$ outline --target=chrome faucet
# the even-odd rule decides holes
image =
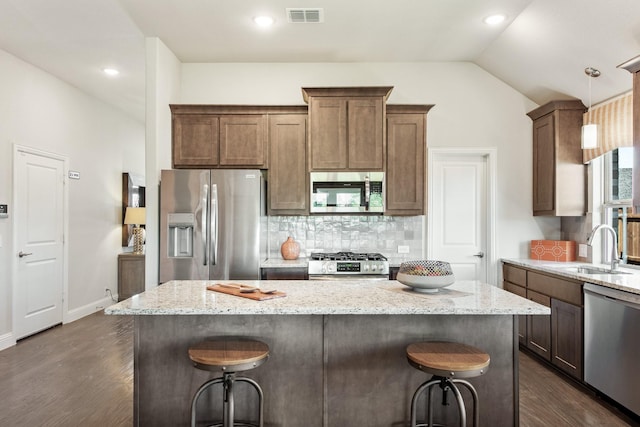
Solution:
[[[594,237],[598,230],[603,229],[607,230],[612,237],[613,243],[611,254],[611,272],[617,272],[619,266],[620,260],[618,254],[618,245],[616,231],[610,226],[606,224],[601,224],[594,227],[587,239],[587,245],[592,246],[592,242]]]

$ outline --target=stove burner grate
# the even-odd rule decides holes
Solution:
[[[336,253],[311,253],[310,258],[312,260],[317,260],[324,261],[328,260],[333,261],[364,261],[368,260],[377,261],[385,261],[388,259],[382,255],[378,253],[365,253],[343,252],[338,252]]]

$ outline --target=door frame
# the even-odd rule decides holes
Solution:
[[[497,166],[497,148],[487,147],[473,147],[465,148],[458,147],[454,148],[428,148],[428,156],[427,213],[431,212],[433,204],[432,196],[434,192],[434,179],[433,174],[435,162],[444,156],[457,156],[461,157],[476,156],[484,157],[486,160],[486,209],[485,216],[486,220],[485,224],[486,228],[486,247],[485,254],[487,262],[486,268],[487,282],[492,285],[497,286],[496,229],[496,188]],[[430,237],[434,228],[433,215],[427,214],[426,239],[425,237],[427,258],[431,260],[433,252],[433,243]]]
[[[68,258],[69,214],[68,191],[68,169],[69,162],[68,157],[54,153],[30,147],[14,144],[13,147],[13,173],[12,178],[13,206],[18,206],[17,176],[18,172],[17,167],[18,157],[21,152],[33,155],[40,156],[56,160],[62,161],[64,178],[63,185],[63,219],[62,282],[63,287],[62,296],[62,323],[68,323]],[[17,276],[18,268],[18,258],[15,253],[18,248],[18,228],[17,223],[19,219],[13,214],[12,223],[12,245],[13,259],[11,277],[12,283],[11,290],[12,294],[11,299],[12,303],[11,308],[11,319],[12,323],[11,330],[14,337],[15,326],[17,322],[16,315]]]

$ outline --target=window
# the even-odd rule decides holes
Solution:
[[[632,215],[632,181],[633,159],[633,147],[621,147],[608,152],[605,156],[605,187],[604,222],[612,226],[616,231],[619,237],[618,252],[622,261],[631,264],[640,264],[640,215]],[[609,254],[607,248],[602,248]]]

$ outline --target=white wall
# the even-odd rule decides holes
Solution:
[[[12,321],[12,265],[19,248],[12,248],[12,234],[14,221],[12,201],[12,159],[13,145],[17,144],[63,155],[69,159],[69,169],[81,173],[81,179],[68,181],[69,206],[68,267],[68,312],[64,314],[66,320],[72,320],[95,311],[97,306],[105,304],[105,288],[110,288],[115,296],[117,289],[117,255],[121,250],[121,174],[125,171],[144,175],[144,126],[123,113],[81,92],[73,87],[0,49],[0,67],[2,74],[0,81],[0,183],[0,203],[9,205],[10,218],[0,220],[0,235],[2,239],[0,250],[0,347],[11,341]]]
[[[304,86],[350,86],[389,85],[394,87],[388,103],[436,104],[427,117],[427,144],[431,147],[496,147],[498,155],[497,198],[497,257],[528,257],[529,239],[560,238],[560,218],[532,217],[532,124],[526,113],[538,106],[529,99],[472,63],[249,63],[201,64],[189,63],[182,66],[180,103],[190,104],[304,104],[300,88]]]
[[[160,170],[165,169],[171,169],[171,115],[169,104],[178,102],[180,82],[180,62],[159,38],[149,37],[146,41],[146,167],[147,174],[146,179],[146,213],[147,217],[146,230],[145,284],[147,289],[157,286],[159,279],[158,267],[159,241],[159,192]]]

